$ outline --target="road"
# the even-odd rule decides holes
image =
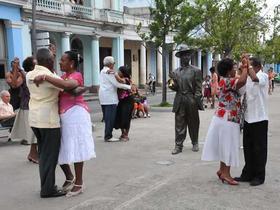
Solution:
[[[266,181],[264,185],[252,187],[247,183],[242,183],[238,186],[231,186],[224,184],[217,178],[216,173],[219,162],[201,162],[201,150],[197,153],[192,152],[189,137],[187,138],[183,152],[174,156],[170,155],[174,145],[174,115],[169,108],[152,108],[152,118],[133,119],[131,128],[130,141],[126,142],[105,143],[103,140],[104,124],[97,120],[94,133],[97,158],[86,162],[84,172],[84,179],[85,189],[84,193],[76,197],[70,198],[63,197],[59,198],[41,199],[39,195],[39,181],[38,166],[31,163],[25,159],[30,147],[21,145],[17,142],[7,143],[5,138],[0,139],[0,156],[1,160],[0,169],[1,173],[0,186],[0,210],[129,210],[267,210],[278,210],[280,205],[280,197],[279,193],[280,185],[280,146],[279,142],[280,136],[279,126],[280,122],[280,112],[279,108],[280,100],[280,87],[276,86],[276,91],[269,99],[269,146]],[[200,113],[200,148],[203,147],[204,139],[214,110],[208,109]],[[243,150],[240,148],[240,167],[232,168],[232,176],[240,175],[243,164]],[[59,166],[56,171],[56,183],[60,186],[64,181],[64,177]],[[156,103],[160,102],[160,96],[156,96],[150,100]],[[121,135],[119,131],[114,131],[115,136]],[[97,106],[92,101],[92,107]]]

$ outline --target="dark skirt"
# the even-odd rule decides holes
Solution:
[[[13,107],[14,110],[18,109],[19,107],[20,109],[20,87],[16,88],[10,88],[9,91],[11,97],[10,102],[10,103]]]
[[[204,97],[208,97],[206,98],[211,97],[211,88],[205,88],[204,91]]]
[[[132,115],[134,107],[134,100],[132,96],[130,96],[128,97],[120,100],[117,107],[117,111],[115,124],[114,128],[117,129],[125,129],[129,130],[132,117]]]

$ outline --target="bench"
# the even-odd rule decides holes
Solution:
[[[3,127],[0,123],[0,131],[3,131],[8,130],[10,132],[11,127]],[[0,138],[8,137],[8,135],[7,135],[2,136],[1,134]],[[9,138],[8,141],[10,140]]]

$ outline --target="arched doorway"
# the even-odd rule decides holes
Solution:
[[[71,44],[71,50],[75,51],[80,54],[81,57],[83,57],[83,45],[82,41],[78,38],[73,38]],[[84,75],[84,67],[83,63],[78,66],[78,71],[82,73],[83,77]]]

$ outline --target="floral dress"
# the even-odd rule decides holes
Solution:
[[[236,90],[236,86],[238,79],[236,78],[221,78],[221,79],[218,85],[218,106],[215,115],[221,118],[225,118],[229,121],[236,123],[240,123],[240,115],[239,115],[241,104],[241,97],[240,93]]]
[[[209,161],[220,161],[224,163],[228,166],[239,166],[239,153],[240,131],[240,125],[239,127],[240,119],[241,95],[236,87],[238,80],[237,78],[221,78],[221,79],[218,85],[218,106],[214,116],[209,126],[202,154],[202,160]]]

